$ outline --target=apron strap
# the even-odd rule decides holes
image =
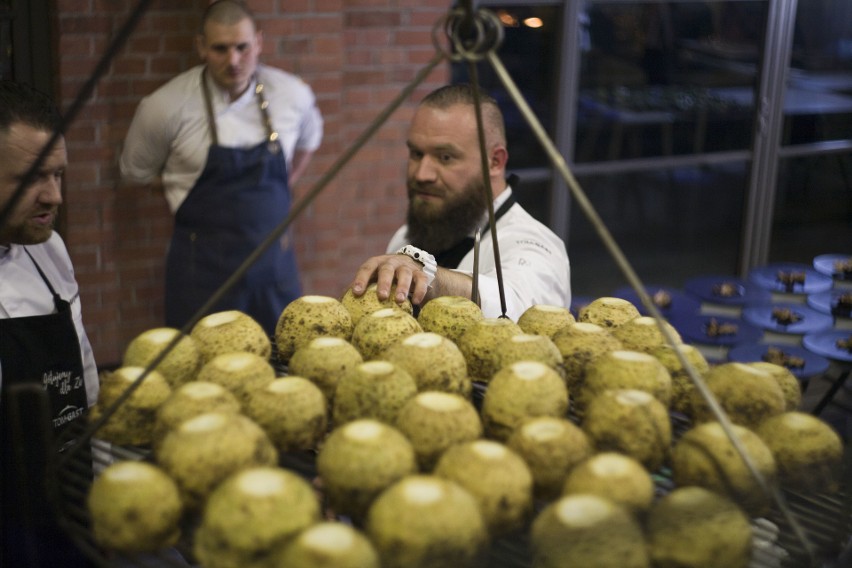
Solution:
[[[50,282],[40,267],[26,247],[23,247],[24,250],[33,263],[39,274],[42,279],[48,288],[53,297],[54,304],[57,311],[61,311],[61,309],[63,302],[60,296],[55,290]]]
[[[258,106],[263,119],[264,125],[270,145],[277,145],[277,141],[279,137],[278,133],[274,130],[271,118],[268,109],[269,104],[263,94],[264,86],[255,74],[254,79],[255,83],[255,93]],[[202,88],[208,120],[208,124],[213,145],[218,145],[218,135],[213,108],[212,99],[207,81],[207,68],[205,67],[202,72],[201,77]]]

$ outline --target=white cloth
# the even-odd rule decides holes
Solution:
[[[563,241],[547,227],[535,219],[520,204],[516,203],[496,223],[508,318],[516,321],[530,306],[545,304],[569,307],[571,300],[569,259]],[[483,314],[490,318],[502,316],[502,311],[491,234],[490,230],[481,235],[479,266],[479,287]],[[406,244],[410,244],[406,238],[407,225],[403,225],[395,234],[388,245],[387,253],[393,253]],[[456,270],[472,276],[474,254],[472,250],[461,260]],[[508,188],[495,199],[494,207],[495,211],[508,199],[512,188]]]
[[[197,66],[177,76],[141,101],[126,137],[120,161],[121,174],[126,180],[137,183],[150,183],[161,175],[167,201],[172,212],[176,211],[204,169],[212,139],[200,81],[204,66]],[[296,150],[313,151],[320,147],[323,131],[323,123],[312,89],[297,76],[272,67],[258,65],[257,76],[264,86],[263,94],[269,104],[268,109],[273,127],[277,131],[289,169]],[[217,87],[208,75],[212,103],[220,146],[235,148],[253,147],[267,138],[266,128],[256,99],[254,82],[239,99],[231,102],[227,92]]]
[[[88,402],[90,406],[97,401],[99,385],[97,369],[92,349],[83,325],[80,296],[71,261],[64,242],[55,230],[49,240],[42,244],[25,246],[62,300],[69,301],[73,320],[79,340]],[[53,297],[22,245],[13,244],[9,247],[0,246],[0,319],[45,315],[55,312]],[[2,381],[2,362],[0,362],[0,381]]]

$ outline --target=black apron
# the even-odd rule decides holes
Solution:
[[[2,461],[1,481],[2,541],[0,545],[0,566],[11,568],[54,565],[69,566],[91,566],[57,524],[57,513],[48,496],[59,480],[49,478],[48,451],[57,450],[56,442],[74,422],[81,421],[88,407],[80,345],[69,302],[60,297],[31,255],[25,249],[53,297],[56,313],[0,320],[0,363],[2,370],[0,453]]]
[[[272,129],[261,82],[256,82],[257,101],[269,138],[251,149],[220,147],[205,72],[201,79],[212,140],[204,170],[175,214],[175,225],[166,265],[166,326],[181,328],[288,214],[290,199],[286,162],[277,134]],[[269,247],[239,282],[211,311],[239,309],[256,319],[271,337],[281,312],[287,304],[301,295],[294,250],[290,244]]]

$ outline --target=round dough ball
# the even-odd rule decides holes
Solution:
[[[397,309],[391,308],[386,308],[364,316],[355,327],[352,337],[352,342],[366,360],[376,359],[388,348],[399,341],[413,334],[422,332],[422,328],[413,316]]]
[[[256,566],[266,566],[273,557],[276,548],[282,546],[302,530],[320,521],[320,504],[312,487],[308,482],[296,474],[277,467],[255,467],[238,472],[224,480],[211,494],[204,509],[200,525],[195,534],[194,553],[205,568],[224,568]]]
[[[103,425],[97,430],[97,437],[117,445],[138,446],[147,446],[153,443],[157,409],[171,396],[171,388],[163,376],[155,369],[146,374],[139,385],[126,400],[121,403]],[[100,420],[105,411],[113,407],[121,396],[142,376],[145,370],[143,367],[122,367],[112,372],[102,373],[100,379],[101,384],[97,403],[90,409],[89,420],[93,422]]]
[[[504,442],[520,424],[528,418],[540,416],[565,417],[568,409],[568,392],[564,382],[555,370],[542,363],[534,361],[520,361],[503,368],[495,374],[485,393],[482,405],[481,414],[486,434],[490,437]]]
[[[460,349],[465,358],[470,378],[475,381],[488,382],[499,369],[499,354],[498,347],[502,341],[514,335],[523,333],[519,326],[508,318],[484,318],[471,324],[457,342]]]
[[[477,503],[473,496],[456,483],[433,476],[414,475],[405,478],[390,487],[377,498],[369,512],[366,525],[366,532],[379,553],[382,568],[472,568],[487,543],[488,535]]]
[[[654,497],[654,482],[645,468],[635,459],[623,454],[612,452],[604,452],[594,455],[576,466],[569,472],[562,489],[562,495],[583,494],[591,494],[606,498],[634,513],[647,511],[652,504]]]
[[[582,387],[584,383],[588,364],[605,353],[622,349],[622,344],[606,328],[590,323],[575,323],[560,329],[553,337],[553,341],[563,358],[563,366],[565,370],[566,383],[571,394],[575,395]]]
[[[199,508],[218,484],[237,471],[257,466],[274,466],[278,460],[278,454],[265,432],[254,422],[241,414],[216,412],[209,412],[185,421],[165,436],[156,454],[156,461],[177,483],[185,506],[192,509]]]
[[[543,335],[552,338],[557,331],[570,324],[575,323],[575,318],[568,308],[564,307],[544,304],[538,304],[530,307],[520,316],[517,322],[519,326],[525,333]]]
[[[391,362],[408,372],[414,379],[417,385],[418,391],[438,391],[459,394],[469,399],[472,389],[472,385],[467,373],[467,366],[464,356],[456,345],[450,340],[438,334],[429,332],[419,332],[411,335],[393,344],[381,354],[381,359]]]
[[[667,410],[654,396],[645,391],[626,389],[606,390],[593,399],[588,406],[581,426],[598,452],[611,451],[623,453],[637,460],[650,471],[655,471],[661,467],[668,455],[672,439],[671,424]]]
[[[349,372],[363,362],[363,358],[358,350],[348,341],[339,337],[328,337],[324,336],[315,338],[295,351],[289,361],[288,366],[288,372],[294,375],[304,377],[315,383],[321,390],[330,405],[333,401],[337,385],[341,376]]]
[[[417,469],[414,450],[405,436],[393,427],[375,420],[366,419],[351,422],[333,431],[322,446],[317,457],[317,469],[330,505],[335,511],[359,519],[363,518],[374,499],[385,489],[405,476],[415,473]]]
[[[604,568],[646,568],[650,566],[645,540],[639,523],[624,509],[604,497],[593,495],[568,495],[549,505],[539,514],[532,525],[531,536],[534,564],[538,568],[565,568],[570,566]]]
[[[383,301],[378,299],[377,292],[377,283],[374,282],[369,285],[364,293],[359,296],[355,296],[351,288],[347,289],[340,301],[347,310],[352,318],[353,326],[357,326],[361,318],[374,312],[379,310],[388,308],[399,309],[410,315],[413,315],[413,306],[408,298],[400,305],[394,300],[396,288],[395,284],[391,288],[389,297]]]
[[[570,471],[578,464],[592,455],[593,449],[585,433],[573,423],[563,418],[549,417],[545,416],[528,419],[520,427],[516,428],[507,441],[507,446],[523,458],[533,477],[535,497],[546,499],[551,499],[560,495],[565,481]]]
[[[748,364],[769,373],[778,383],[781,388],[785,401],[785,411],[794,411],[798,409],[802,399],[802,394],[799,381],[793,373],[787,368],[781,365],[776,364],[763,361],[753,362]]]
[[[648,316],[641,316],[632,319],[613,329],[613,335],[622,342],[625,350],[648,352],[659,346],[669,344],[666,338],[660,330],[655,318]],[[676,329],[668,322],[662,321],[663,326],[674,341],[675,345],[682,344],[682,338]]]
[[[615,328],[641,315],[638,309],[630,302],[621,298],[609,297],[601,297],[594,300],[580,310],[577,320],[579,322],[590,323],[601,326],[605,328]]]
[[[411,442],[421,471],[431,471],[439,458],[448,448],[456,444],[470,441],[480,438],[484,432],[479,415],[472,403],[459,395],[435,391],[426,391],[418,394],[407,402],[400,411],[397,418],[396,426]]]
[[[250,316],[237,310],[229,310],[208,315],[197,322],[190,333],[198,348],[203,364],[221,354],[233,352],[247,352],[255,354],[264,359],[269,359],[272,348],[270,339],[260,324]]]
[[[745,568],[749,565],[752,551],[752,528],[748,516],[735,504],[727,498],[700,487],[693,486],[677,488],[654,504],[649,514],[647,528],[651,557],[654,566],[661,568],[714,568],[718,567]]]
[[[276,371],[267,360],[251,352],[231,352],[215,356],[204,364],[198,374],[198,381],[216,383],[231,391],[244,408],[250,397],[254,391],[265,388],[276,378]]]
[[[436,333],[445,337],[458,344],[460,338],[470,325],[485,318],[480,307],[468,298],[457,296],[441,296],[431,300],[423,305],[417,317],[423,331]]]
[[[842,440],[832,427],[819,418],[809,414],[792,411],[771,417],[762,422],[756,432],[772,453],[778,469],[779,480],[782,485],[796,490],[808,492],[832,492],[838,489],[841,474],[844,448]]]
[[[692,345],[684,344],[673,346],[666,344],[653,348],[649,353],[657,358],[664,366],[669,371],[672,383],[672,394],[671,409],[686,415],[691,412],[690,401],[695,387],[692,380],[677,354],[679,351],[687,361],[702,379],[710,369],[710,365],[702,353]]]
[[[131,366],[146,367],[156,358],[180,335],[176,343],[155,368],[166,380],[172,389],[176,389],[181,385],[194,379],[201,365],[201,355],[194,339],[189,336],[181,335],[180,330],[166,327],[161,327],[148,330],[135,337],[129,344],[124,354],[122,366]]]
[[[734,445],[718,422],[709,422],[695,427],[686,432],[675,445],[671,453],[672,478],[677,486],[696,485],[726,496],[743,507],[749,513],[755,515],[764,514],[769,508],[772,497],[764,492]],[[733,424],[732,429],[757,470],[771,488],[777,483],[777,467],[770,449],[755,433],[744,427]]]
[[[763,420],[783,412],[785,407],[784,395],[777,381],[768,373],[752,365],[740,363],[726,363],[712,367],[705,377],[705,384],[732,422],[754,430]],[[698,423],[716,420],[715,416],[697,390],[692,393],[690,401],[691,417]]]
[[[633,389],[648,392],[654,396],[668,409],[671,401],[672,384],[670,375],[661,362],[650,354],[634,351],[619,350],[603,354],[588,365],[584,385],[575,395],[578,413],[582,413],[591,401],[606,390],[619,389]]]
[[[224,387],[215,383],[200,381],[193,381],[183,385],[174,391],[157,409],[152,444],[156,451],[166,434],[186,420],[208,412],[240,413],[241,405],[234,395]]]
[[[547,336],[522,333],[503,340],[497,347],[498,358],[497,362],[498,370],[518,361],[538,361],[554,369],[564,380],[565,372],[561,353],[551,339]]]
[[[406,402],[417,394],[417,386],[413,378],[401,368],[387,361],[369,361],[359,365],[339,379],[332,408],[332,416],[334,424],[339,426],[355,419],[370,418],[382,421],[390,425],[395,424],[399,412]]]
[[[359,530],[340,522],[321,522],[306,529],[278,552],[274,554],[270,568],[380,568],[378,555],[372,544]]]
[[[435,468],[434,474],[457,483],[471,494],[478,503],[488,530],[492,536],[498,536],[520,529],[532,513],[533,499],[532,491],[533,487],[532,475],[523,459],[504,445],[497,442],[486,440],[478,440],[453,446],[443,453]]]
[[[296,350],[316,338],[326,336],[343,338],[348,341],[351,339],[354,326],[349,312],[340,301],[332,297],[316,295],[308,295],[298,298],[286,306],[279,317],[275,331],[275,341],[277,349],[277,356],[280,362],[287,364]]]
[[[289,376],[271,381],[265,388],[254,391],[249,397],[245,410],[246,415],[263,428],[277,449],[281,452],[303,451],[315,448],[326,432],[328,421],[328,408],[326,400],[319,388],[306,378],[294,376]]]
[[[96,542],[106,549],[128,553],[152,552],[174,545],[180,536],[179,523],[183,510],[177,486],[167,474],[152,464],[134,461],[124,461],[111,464],[93,481],[86,501],[91,518],[92,533]]]

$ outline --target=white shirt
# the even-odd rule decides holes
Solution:
[[[149,183],[161,176],[167,201],[172,212],[176,211],[204,169],[212,140],[201,86],[202,64],[177,76],[141,101],[126,137],[119,165],[123,178],[136,183]],[[272,67],[258,65],[257,76],[264,86],[263,94],[269,104],[268,110],[290,168],[295,150],[314,151],[320,146],[323,132],[323,123],[312,89],[297,76]],[[267,139],[267,132],[256,98],[254,81],[241,97],[231,103],[227,91],[220,88],[207,76],[220,146],[249,149]]]
[[[521,205],[515,203],[496,223],[504,288],[508,317],[515,322],[530,306],[545,304],[569,307],[571,300],[569,259],[563,241],[552,231],[529,214]],[[490,230],[481,234],[479,264],[479,286],[483,315],[490,318],[502,316],[502,311],[491,234]],[[393,253],[409,242],[406,238],[407,225],[403,225],[395,234],[388,245],[387,253]],[[474,253],[472,249],[461,261],[455,270],[469,275],[473,274]],[[495,211],[511,196],[511,188],[508,188],[495,199],[494,206]]]
[[[50,291],[22,246],[13,244],[9,247],[0,245],[0,319],[45,315],[55,313],[53,298]],[[99,385],[98,375],[92,349],[83,326],[79,289],[75,279],[72,264],[64,243],[59,234],[54,231],[46,243],[25,246],[62,299],[69,302],[73,320],[79,340],[88,402],[90,406],[97,401]],[[2,362],[0,362],[0,381],[2,381]]]

